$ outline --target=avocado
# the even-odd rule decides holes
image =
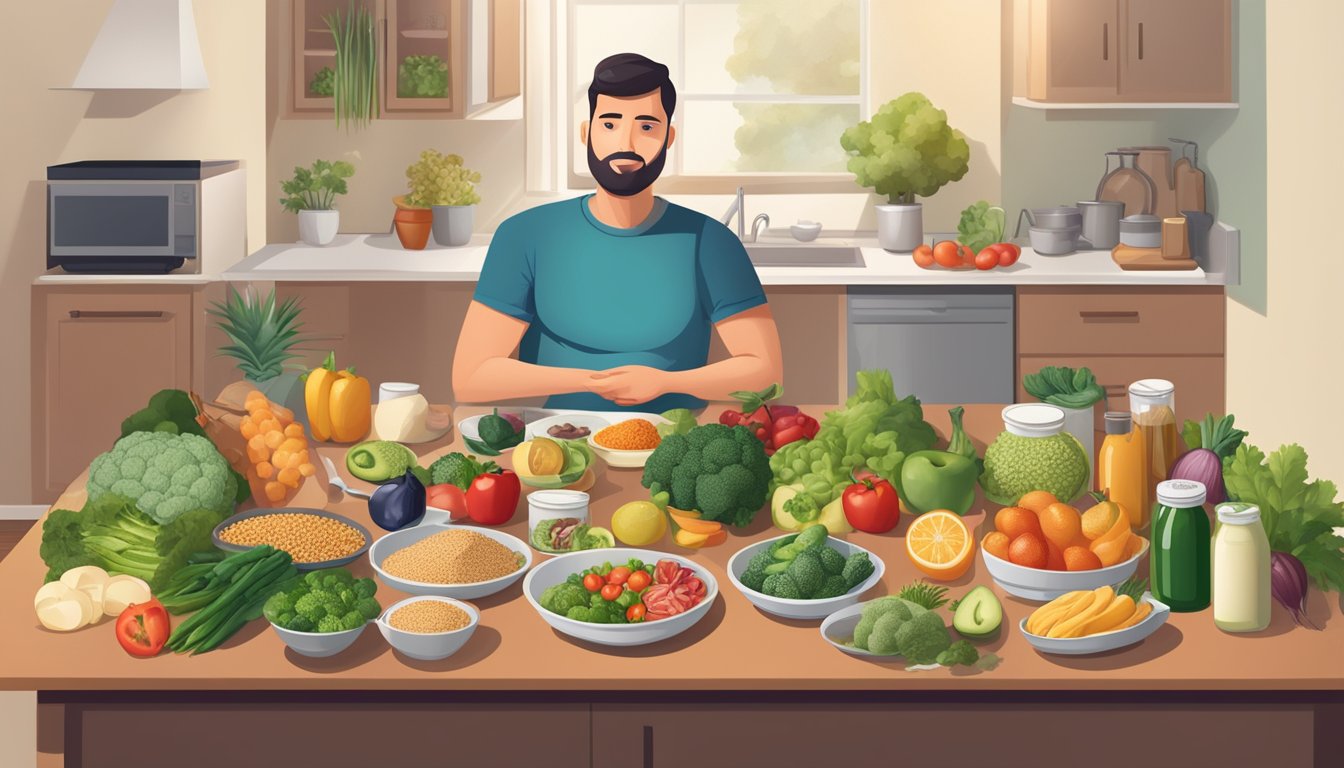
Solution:
[[[416,457],[409,449],[399,443],[388,441],[374,440],[358,444],[349,450],[346,457],[347,468],[354,477],[370,482],[381,483],[403,476],[410,468],[418,466]]]
[[[977,586],[962,598],[955,611],[952,623],[955,630],[961,635],[968,638],[977,639],[990,637],[998,631],[1001,625],[1003,616],[1002,607],[995,595],[986,586]]]

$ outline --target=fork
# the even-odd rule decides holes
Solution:
[[[352,496],[366,499],[371,497],[370,493],[352,488],[341,478],[334,463],[328,456],[318,454],[327,472],[330,486],[340,489],[346,494]]]

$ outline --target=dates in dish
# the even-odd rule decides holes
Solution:
[[[586,437],[590,434],[590,428],[583,426],[577,426],[567,422],[562,424],[553,425],[547,429],[547,434],[554,438],[567,440],[580,439]]]
[[[654,565],[633,559],[622,565],[604,564],[570,575],[565,582],[553,586],[544,591],[538,601],[543,609],[583,622],[605,624],[619,624],[653,621],[689,611],[706,597],[707,589],[703,581],[690,569],[673,560],[660,560]]]

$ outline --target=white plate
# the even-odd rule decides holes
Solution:
[[[820,631],[824,639],[839,650],[850,655],[884,658],[896,658],[899,656],[874,654],[870,651],[845,644],[852,641],[855,629],[861,618],[863,609],[869,601],[865,601],[841,609],[827,616],[821,625]]]
[[[610,466],[618,468],[642,468],[655,449],[639,450],[623,450],[604,447],[595,441],[596,432],[588,436],[587,441],[590,448]],[[612,413],[611,426],[635,419],[644,419],[657,426],[671,422],[657,414],[647,413],[627,413],[623,412],[618,414]]]
[[[597,412],[573,412],[571,413],[558,413],[528,422],[525,428],[525,439],[530,440],[538,436],[551,437],[546,431],[551,427],[566,423],[579,427],[587,427],[590,431],[588,436],[572,439],[583,439],[610,425],[614,414],[605,415]]]
[[[524,439],[526,439],[526,423],[552,415],[555,411],[542,409],[522,407],[523,408],[500,408],[499,411],[517,415],[524,423]],[[464,442],[468,439],[480,441],[478,426],[480,420],[486,413],[468,417],[458,422],[459,435],[463,438]],[[513,446],[502,450],[501,453],[506,453],[513,450]],[[465,452],[473,453],[469,446]]]
[[[1028,617],[1024,617],[1018,624],[1025,639],[1040,652],[1064,655],[1082,655],[1106,652],[1135,644],[1147,638],[1166,622],[1170,614],[1170,608],[1154,598],[1150,592],[1145,592],[1141,599],[1151,604],[1153,608],[1149,615],[1136,625],[1119,630],[1078,638],[1049,638],[1028,633],[1025,627]]]
[[[1022,566],[996,557],[980,548],[981,556],[992,579],[1009,594],[1033,601],[1047,602],[1069,592],[1083,590],[1092,590],[1105,586],[1113,586],[1125,581],[1135,573],[1139,562],[1149,549],[1149,541],[1144,539],[1143,547],[1135,556],[1115,565],[1098,569],[1082,571],[1055,571]]]
[[[531,548],[516,537],[494,528],[462,525],[423,524],[391,533],[377,540],[369,550],[369,559],[379,579],[388,586],[408,594],[420,596],[432,595],[467,600],[481,598],[504,590],[520,579],[530,568],[533,561]],[[523,556],[524,560],[522,567],[511,573],[493,580],[464,584],[435,584],[405,580],[386,573],[380,565],[391,554],[432,535],[446,530],[470,530],[492,539]]]
[[[817,599],[792,599],[772,597],[746,587],[739,580],[749,562],[757,553],[766,549],[774,542],[791,534],[786,534],[747,546],[733,555],[729,561],[727,570],[730,581],[751,603],[764,612],[784,618],[810,620],[824,619],[840,609],[857,604],[860,596],[878,583],[884,574],[884,564],[881,558],[865,548],[841,539],[828,537],[826,545],[835,548],[846,557],[856,552],[867,552],[874,566],[874,571],[867,579],[845,594],[837,597]]]
[[[718,596],[718,581],[701,565],[678,555],[643,549],[615,548],[582,551],[556,556],[542,563],[527,574],[523,584],[523,592],[526,599],[548,624],[558,632],[584,641],[611,646],[634,646],[650,644],[673,637],[687,630],[705,616]],[[631,624],[596,624],[570,619],[542,608],[539,603],[540,596],[547,588],[565,581],[570,575],[607,562],[618,565],[635,558],[651,564],[661,560],[673,560],[690,569],[705,583],[706,597],[687,612],[654,621]]]

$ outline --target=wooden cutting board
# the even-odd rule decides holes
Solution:
[[[1113,261],[1124,270],[1135,271],[1179,271],[1196,269],[1198,265],[1193,259],[1167,259],[1163,257],[1160,248],[1137,248],[1121,244],[1116,246],[1112,252]]]

